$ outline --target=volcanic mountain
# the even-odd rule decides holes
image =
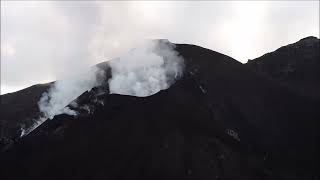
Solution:
[[[249,60],[246,65],[252,68],[257,72],[264,75],[280,84],[284,85],[297,92],[304,95],[309,96],[312,98],[320,98],[320,70],[320,56],[319,52],[320,46],[320,42],[318,38],[314,37],[306,37],[297,42],[280,48],[273,52],[264,55],[260,57],[253,60]]]
[[[52,120],[48,120],[26,136],[19,138],[19,124],[38,113],[37,103],[42,93],[48,90],[50,84],[38,85],[13,93],[1,96],[1,131],[3,147],[0,156],[0,178],[4,180],[9,179],[108,179],[197,179],[315,179],[319,178],[318,167],[320,101],[293,89],[300,82],[295,82],[296,78],[282,77],[281,73],[274,77],[250,64],[262,64],[279,60],[279,67],[283,67],[282,53],[275,52],[267,59],[251,61],[247,64],[243,64],[225,55],[198,46],[185,44],[175,44],[175,49],[184,60],[184,71],[182,77],[168,88],[148,97],[139,97],[106,93],[108,82],[82,94],[74,101],[81,106],[89,106],[91,111],[75,109],[81,113],[77,116],[63,114],[55,116]],[[319,54],[319,48],[308,49],[308,41],[298,41],[299,46],[305,53],[295,56],[296,68],[300,68],[303,59],[314,59],[313,54]],[[109,62],[98,64],[98,67],[106,71],[107,80],[111,76]],[[296,76],[307,70],[312,63],[306,63]],[[289,85],[282,84],[287,80]],[[285,63],[290,63],[291,57]]]

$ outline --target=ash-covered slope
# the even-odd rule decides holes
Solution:
[[[184,57],[185,67],[183,76],[168,89],[148,97],[137,97],[103,93],[102,89],[106,89],[105,84],[81,95],[76,101],[81,107],[85,106],[90,107],[90,112],[80,108],[75,110],[81,111],[80,116],[57,115],[53,120],[47,121],[28,135],[24,137],[1,155],[0,179],[16,179],[20,178],[31,179],[298,179],[305,178],[310,179],[320,177],[317,173],[318,139],[319,102],[308,99],[295,93],[252,71],[234,59],[207,49],[192,45],[178,44],[175,49]]]
[[[271,53],[268,53],[260,57],[253,60],[249,60],[246,65],[255,70],[259,73],[261,73],[281,84],[289,87],[293,90],[307,96],[320,99],[320,41],[318,38],[310,36],[302,39],[295,43],[284,46]]]
[[[39,113],[38,106],[37,102],[38,102],[43,92],[47,91],[52,83],[46,84],[38,84],[16,92],[3,95],[0,96],[0,110],[1,114],[0,123],[0,150],[4,144],[13,143],[14,139],[19,138],[20,134],[21,134],[20,129],[24,124],[30,124],[29,121],[31,121],[35,114]]]
[[[27,128],[31,126],[35,121],[41,113],[38,106],[39,101],[44,93],[49,91],[54,85],[55,82],[44,84],[37,84],[19,91],[12,93],[5,94],[0,96],[0,110],[1,114],[0,121],[0,150],[6,146],[12,144],[19,139],[22,132],[22,128]],[[110,75],[108,63],[105,62],[98,64],[97,63],[96,67],[105,71],[107,77],[111,76]]]

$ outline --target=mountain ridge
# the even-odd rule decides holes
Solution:
[[[320,56],[319,52],[320,46],[320,40],[315,37],[309,36],[289,45],[283,46],[272,52],[271,52],[252,60],[249,60],[245,65],[252,69],[256,72],[274,81],[279,84],[287,87],[296,92],[312,99],[317,98],[315,99],[320,99],[320,84],[317,82],[320,82],[320,71],[319,73],[320,65]]]
[[[94,88],[89,92],[85,92],[75,100],[81,106],[86,105],[94,107],[91,112],[78,108],[73,109],[81,112],[79,116],[59,115],[55,116],[53,120],[48,120],[26,136],[16,142],[0,156],[2,164],[0,169],[7,169],[0,176],[4,179],[20,178],[45,179],[171,179],[290,179],[306,177],[318,177],[316,156],[320,149],[316,147],[319,135],[317,131],[319,114],[319,102],[304,97],[254,71],[250,68],[227,56],[195,45],[177,44],[175,49],[185,59],[185,68],[183,77],[170,87],[151,96],[143,98],[106,93],[102,94],[98,93],[103,86]],[[31,171],[37,168],[37,172]]]

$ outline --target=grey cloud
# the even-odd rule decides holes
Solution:
[[[214,1],[195,2],[191,1],[183,2],[178,1],[174,2],[156,1],[152,2],[136,1],[121,2],[103,1],[92,2],[82,1],[75,1],[23,2],[17,1],[13,2],[1,1],[1,87],[2,93],[29,86],[37,83],[41,83],[63,78],[69,71],[73,71],[119,56],[140,42],[146,39],[164,38],[177,43],[190,43],[200,45],[228,55],[242,62],[246,62],[247,58],[254,58],[281,46],[311,35],[319,37],[319,1],[300,2],[296,1],[292,2],[288,1],[279,2],[273,1],[224,2]]]

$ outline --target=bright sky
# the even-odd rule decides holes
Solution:
[[[295,42],[307,36],[315,36],[319,38],[319,1],[230,1],[226,2],[214,1],[197,2],[193,1],[176,1],[172,2],[160,1],[147,2],[143,1],[114,2],[110,1],[89,2],[81,1],[24,1],[1,1],[1,94],[15,91],[35,84],[49,82],[63,77],[66,72],[98,63],[118,56],[143,40],[153,38],[169,39],[171,42],[196,44],[230,56],[244,63],[249,59],[253,59],[287,44]]]

